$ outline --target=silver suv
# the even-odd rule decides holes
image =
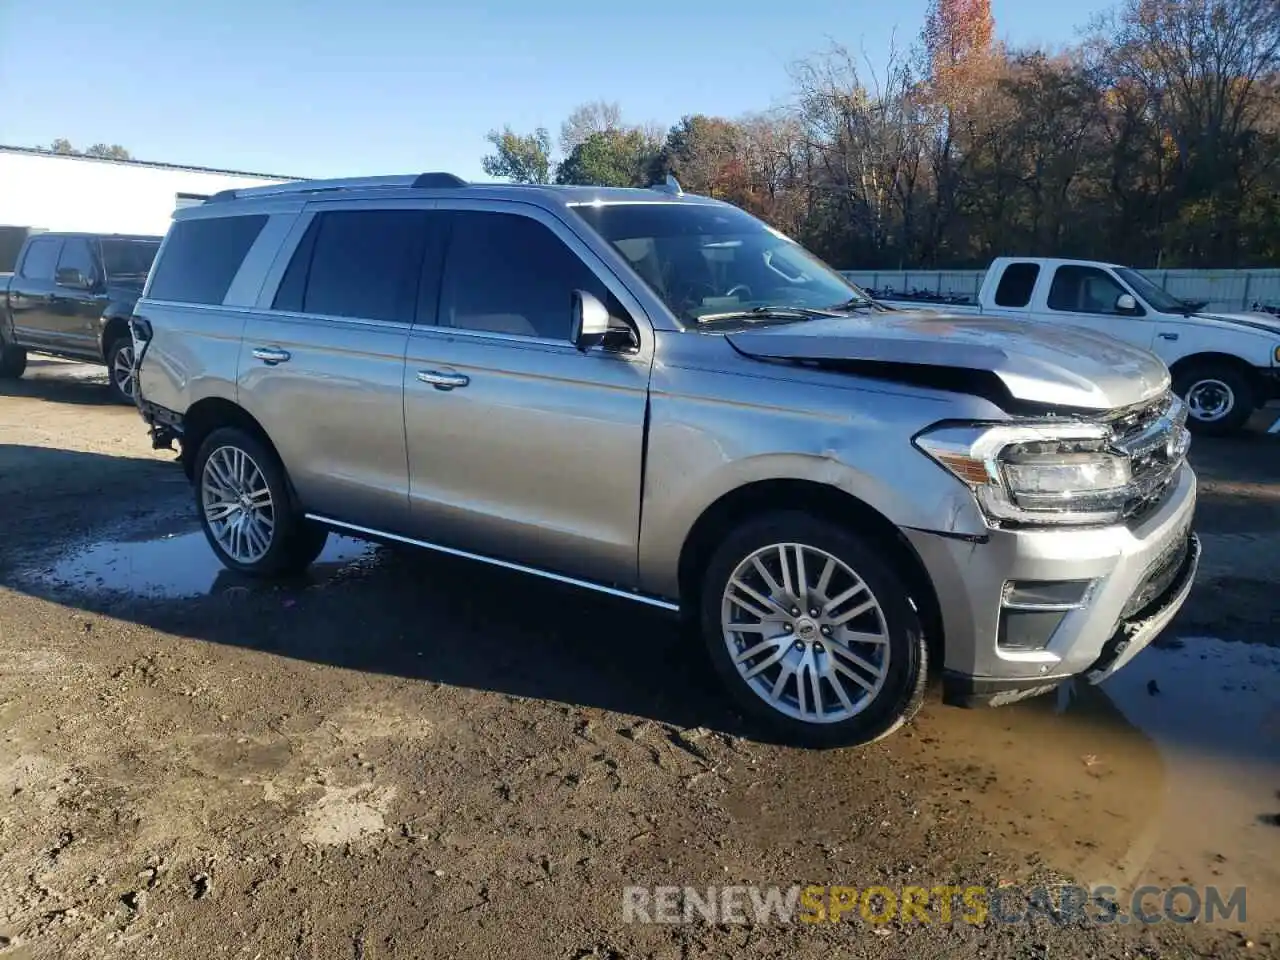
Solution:
[[[682,614],[701,636],[716,669],[742,708],[794,741],[819,746],[869,741],[892,732],[920,707],[929,662],[941,663],[945,702],[1000,703],[1045,691],[1078,674],[1095,683],[1125,663],[1167,624],[1188,595],[1199,559],[1185,414],[1159,358],[1100,334],[1012,321],[887,310],[784,235],[733,206],[665,187],[635,190],[470,184],[446,173],[237,189],[176,213],[132,320],[141,408],[158,446],[178,439],[208,542],[226,566],[256,576],[286,575],[314,561],[329,531],[409,543],[550,578]]]

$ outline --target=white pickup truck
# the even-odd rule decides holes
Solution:
[[[1280,319],[1266,314],[1205,312],[1204,304],[1178,300],[1133,268],[1098,262],[1026,257],[997,258],[986,273],[976,305],[948,305],[936,308],[943,312],[1025,318],[1046,323],[1082,326],[1151,350],[1170,368],[1175,389],[1188,402],[1190,426],[1199,432],[1221,434],[1241,429],[1255,409],[1280,396]],[[918,311],[920,303],[887,299],[885,304]]]

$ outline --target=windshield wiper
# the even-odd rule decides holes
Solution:
[[[700,315],[695,322],[699,324],[734,320],[750,322],[765,319],[785,319],[800,320],[831,316],[831,310],[794,306],[762,306],[744,310]]]
[[[861,309],[868,309],[872,310],[877,309],[878,305],[875,301],[869,298],[861,297],[853,297],[847,301],[833,306],[827,309],[835,311],[847,311]]]

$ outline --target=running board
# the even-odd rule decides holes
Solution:
[[[498,567],[534,576],[636,602],[674,613],[679,612],[679,605],[652,596],[575,578],[545,570],[391,533],[341,521],[317,514],[306,513],[307,519],[341,531],[347,531],[373,538],[386,539],[434,551],[452,556],[481,562]]]

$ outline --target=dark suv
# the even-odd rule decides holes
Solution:
[[[123,402],[134,402],[133,348],[127,321],[143,287],[162,238],[151,236],[42,232],[30,235],[19,254],[16,273],[0,275],[0,378],[16,378],[24,373],[28,351],[106,364],[112,390]]]

